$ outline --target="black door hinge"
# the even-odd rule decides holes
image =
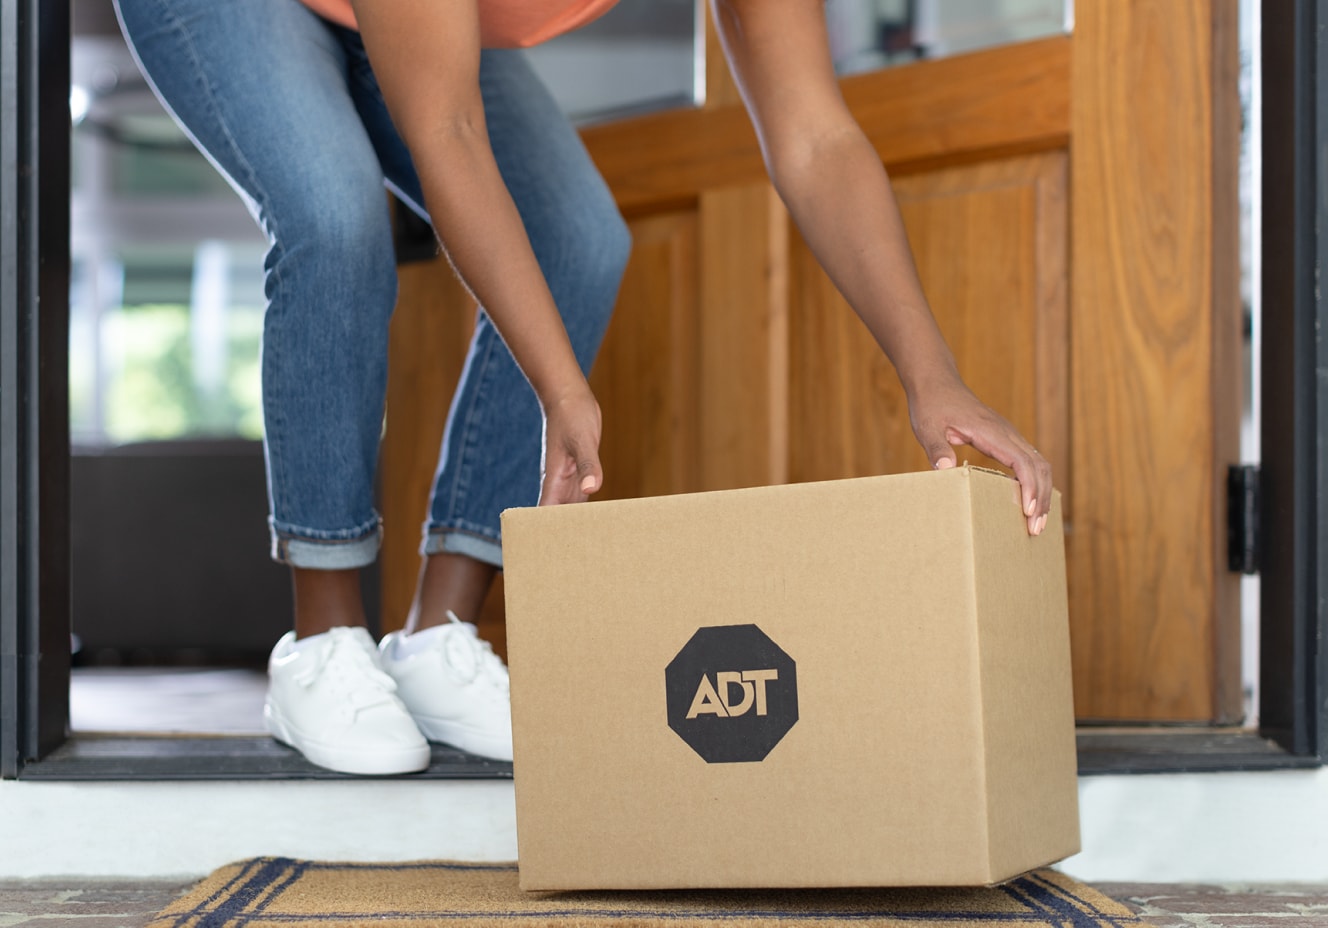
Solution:
[[[1260,523],[1260,468],[1256,465],[1234,465],[1229,467],[1227,486],[1228,510],[1228,564],[1231,571],[1246,574],[1258,574],[1261,562]]]

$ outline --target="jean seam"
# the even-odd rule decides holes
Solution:
[[[372,537],[381,531],[381,519],[376,514],[373,519],[347,530],[329,530],[278,522],[275,518],[269,520],[272,531],[281,538],[288,540],[296,540],[314,543],[325,543],[332,544],[357,542]]]
[[[359,86],[372,93],[377,102],[381,104],[386,110],[386,101],[381,91],[381,88],[376,79],[372,80],[365,79],[361,70],[357,68],[349,68],[349,75]],[[370,65],[370,73],[372,73],[372,69]],[[365,56],[367,60],[367,52]]]
[[[476,386],[460,426],[460,449],[457,456],[456,474],[453,479],[448,498],[448,513],[456,513],[469,490],[474,448],[478,443],[475,436],[477,430],[474,425],[476,417],[480,414],[488,388],[487,375],[497,338],[491,337],[486,339],[483,354],[478,363],[478,372],[472,372],[470,376],[475,379]]]
[[[426,531],[426,536],[437,537],[458,533],[481,537],[485,540],[496,542],[501,542],[500,533],[496,532],[491,528],[459,518],[455,518],[445,522],[431,524]]]
[[[348,569],[362,567],[372,563],[381,548],[381,531],[357,538],[331,542],[326,541],[274,536],[272,556],[279,563],[316,569]],[[297,556],[293,551],[297,549],[302,552]],[[346,559],[349,551],[350,559]]]

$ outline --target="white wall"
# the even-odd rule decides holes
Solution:
[[[1315,770],[1244,773],[1087,777],[1080,780],[1083,851],[1061,866],[1068,874],[1087,881],[1200,882],[1328,882],[1328,767]]]
[[[471,860],[510,860],[516,857],[512,783],[396,780],[134,783],[39,783],[5,780],[0,787],[0,879],[43,876],[198,877],[225,863],[253,856],[285,856],[329,860],[379,861],[441,858]]]
[[[516,855],[513,795],[510,782],[396,781],[295,781],[178,783],[49,783],[0,780],[0,879],[49,876],[198,877],[230,861],[261,855],[360,861],[425,859],[512,860]],[[1084,881],[1197,882],[1328,882],[1328,770],[1251,773],[1088,777],[1080,781],[1083,852],[1060,865],[1071,875]]]

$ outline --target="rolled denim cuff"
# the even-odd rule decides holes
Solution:
[[[372,523],[347,532],[321,532],[278,525],[270,520],[271,536],[271,557],[277,562],[294,567],[327,570],[355,569],[369,565],[375,561],[381,545],[381,525],[376,518]]]
[[[501,545],[499,541],[480,535],[452,529],[430,529],[425,535],[420,552],[425,556],[444,553],[461,554],[501,569],[503,565]]]

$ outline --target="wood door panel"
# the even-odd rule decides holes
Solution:
[[[717,490],[787,482],[788,399],[788,215],[769,183],[763,182],[707,192],[700,197],[701,252],[700,337],[698,346],[701,383],[701,488]]]
[[[934,313],[966,379],[975,392],[1023,431],[1063,475],[1067,466],[1066,373],[1065,155],[1053,152],[911,175],[894,183],[925,291]],[[815,480],[929,469],[930,465],[912,433],[904,394],[892,367],[800,240],[792,255],[793,305],[790,471],[793,480]],[[965,447],[960,458],[987,466],[1001,466]]]
[[[1081,717],[1205,722],[1234,720],[1239,714],[1239,653],[1226,642],[1238,627],[1236,581],[1221,562],[1222,468],[1233,462],[1238,408],[1224,382],[1232,373],[1214,367],[1218,359],[1235,357],[1239,306],[1234,290],[1214,291],[1214,282],[1236,266],[1234,197],[1217,193],[1235,182],[1233,138],[1217,134],[1237,110],[1229,58],[1235,53],[1231,2],[1157,3],[1082,0],[1076,6],[1072,166],[1075,188],[1072,216],[1074,303],[1072,333],[1075,548],[1070,563],[1075,688]]]
[[[600,453],[605,472],[605,486],[595,499],[631,498],[689,491],[699,489],[699,404],[697,359],[698,327],[698,220],[694,208],[632,220],[633,249],[612,320],[589,380],[602,410],[603,429]]]
[[[1006,154],[1063,149],[1069,136],[1071,38],[1060,36],[852,76],[840,82],[846,101],[885,163],[894,168],[920,169]],[[766,179],[758,143],[746,112],[730,89],[722,88],[715,104],[696,109],[680,109],[588,127],[582,136],[622,209],[652,213],[661,205],[690,201],[698,192],[744,185]]]

